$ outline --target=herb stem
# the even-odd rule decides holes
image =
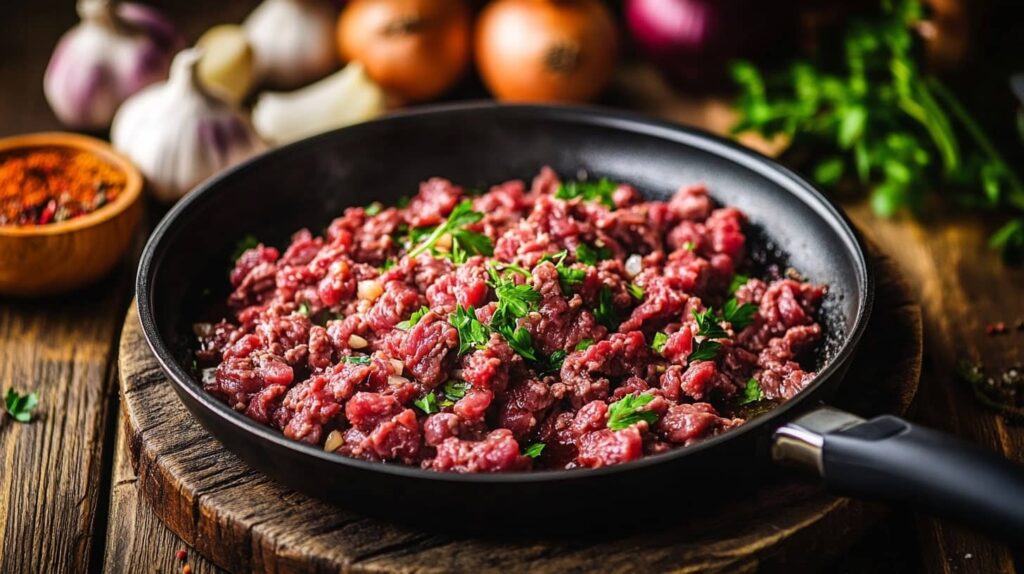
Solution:
[[[981,150],[1003,170],[1010,185],[1010,192],[1007,198],[1011,205],[1024,211],[1024,185],[1013,170],[1008,165],[1004,158],[971,115],[966,110],[950,90],[937,79],[929,77],[925,81],[959,121]]]

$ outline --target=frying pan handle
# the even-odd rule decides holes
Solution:
[[[1024,468],[953,436],[918,426],[895,416],[881,416],[867,421],[848,413],[823,406],[778,429],[773,438],[772,454],[775,461],[812,467],[822,476],[829,489],[841,494],[909,504],[921,510],[953,519],[1015,545],[1024,544]]]

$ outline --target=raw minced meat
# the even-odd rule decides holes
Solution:
[[[823,337],[815,315],[825,287],[782,277],[747,278],[737,272],[756,269],[748,256],[745,215],[735,208],[715,206],[703,186],[684,186],[668,201],[646,201],[631,185],[606,182],[563,182],[547,167],[532,182],[510,181],[476,195],[440,177],[427,180],[405,207],[350,207],[319,237],[301,229],[284,250],[260,244],[243,252],[230,274],[229,315],[219,322],[196,324],[197,358],[206,390],[258,422],[280,429],[287,437],[365,460],[413,465],[437,471],[486,472],[607,466],[688,445],[743,424],[741,404],[782,402],[802,390],[814,376],[801,366]]]

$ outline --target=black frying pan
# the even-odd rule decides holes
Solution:
[[[572,516],[576,523],[613,518],[619,506],[633,515],[644,506],[683,505],[735,491],[737,482],[763,480],[774,462],[799,465],[818,473],[835,492],[908,503],[962,521],[1015,542],[1024,542],[1024,476],[1019,468],[961,441],[888,415],[868,421],[823,405],[842,378],[868,321],[873,297],[872,275],[860,241],[843,214],[803,179],[769,159],[706,133],[624,114],[590,109],[472,104],[418,110],[318,136],[265,154],[216,178],[176,205],[158,226],[144,250],[137,281],[138,308],[147,340],[185,405],[225,446],[256,468],[298,490],[368,512],[404,519],[417,517],[449,523],[549,521]],[[822,318],[830,337],[817,378],[794,399],[732,431],[690,447],[602,469],[462,476],[354,460],[286,439],[279,432],[253,422],[203,391],[190,373],[194,343],[190,327],[202,307],[201,292],[225,284],[229,253],[245,233],[280,246],[298,228],[321,229],[346,207],[374,201],[393,202],[430,176],[440,175],[465,185],[482,187],[509,179],[532,177],[544,164],[571,178],[578,170],[633,183],[650,197],[666,198],[683,183],[705,182],[716,201],[741,208],[791,265],[829,289]],[[657,492],[657,501],[646,505],[609,503],[624,494],[634,497]]]

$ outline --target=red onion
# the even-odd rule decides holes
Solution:
[[[750,0],[627,0],[625,7],[627,23],[638,48],[673,81],[691,87],[713,88],[721,85],[727,76],[729,62],[738,58],[759,56],[778,47],[777,41],[787,35],[792,38],[792,30],[795,20],[791,4],[785,0],[768,5]]]
[[[108,0],[79,0],[78,6],[81,22],[66,33],[60,40],[48,65],[44,79],[44,92],[54,112],[63,123],[76,128],[101,129],[108,127],[118,106],[128,97],[154,82],[166,79],[173,55],[184,46],[184,41],[170,21],[154,9],[136,4],[115,4]]]

